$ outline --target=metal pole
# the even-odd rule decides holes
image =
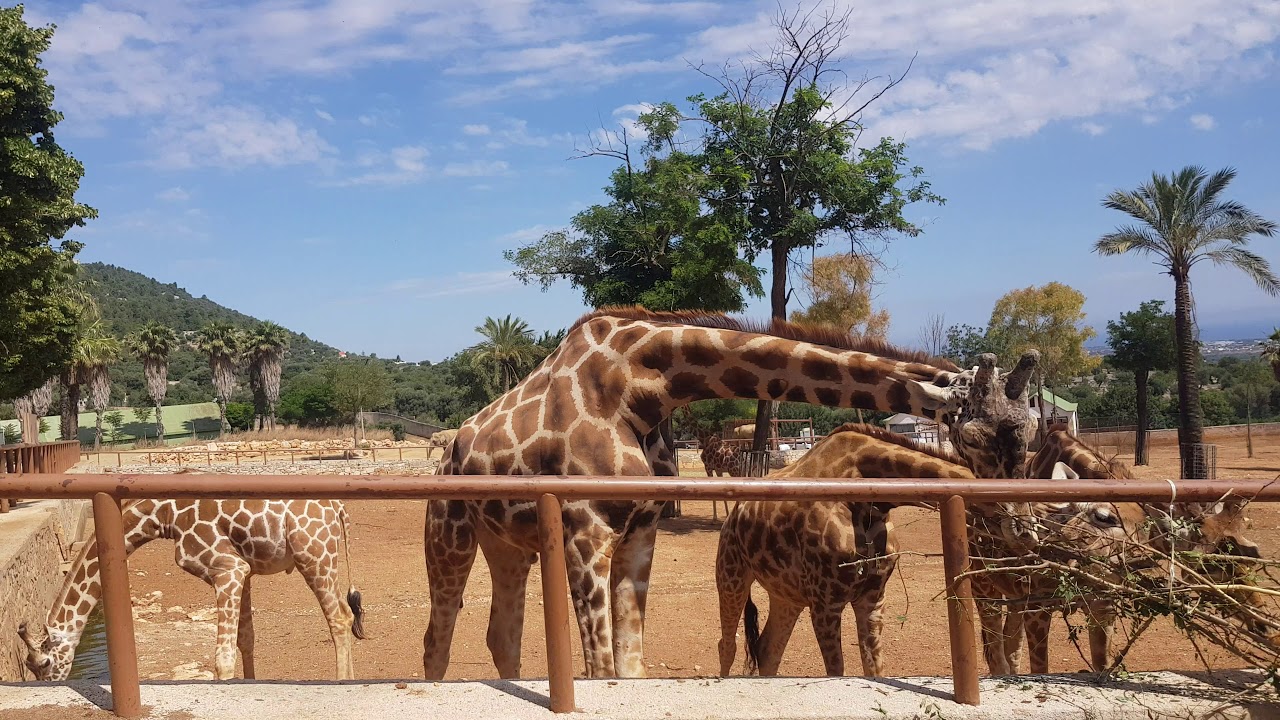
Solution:
[[[142,715],[135,641],[124,538],[123,522],[118,501],[107,493],[97,493],[92,500],[107,640],[108,663],[111,681],[113,710],[118,717],[135,718]]]
[[[967,526],[964,498],[952,495],[942,506],[941,521],[945,579],[947,588],[947,603],[953,678],[954,702],[975,706],[980,704],[972,593],[969,578],[955,579],[969,569]]]
[[[557,497],[551,494],[542,494],[537,503],[540,546],[540,557],[550,698],[550,709],[555,713],[568,713],[574,711],[574,693],[569,618],[568,585],[564,546],[564,536],[561,505]]]

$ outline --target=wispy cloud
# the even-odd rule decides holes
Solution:
[[[315,163],[335,150],[314,130],[302,127],[290,118],[269,115],[260,109],[249,106],[223,106],[208,109],[204,115],[162,126],[151,134],[158,154],[153,163],[161,167],[179,169],[206,166],[234,168],[258,164],[277,166]]]
[[[1086,121],[1081,123],[1076,127],[1088,135],[1095,137],[1104,134],[1107,129],[1105,126],[1095,122],[1090,121]]]
[[[314,111],[316,116],[320,119],[330,123],[334,121],[332,114],[323,110],[317,109]]]
[[[1202,131],[1209,131],[1214,129],[1216,125],[1216,120],[1212,115],[1206,114],[1194,114],[1190,116],[1189,121],[1194,129]]]
[[[402,185],[420,181],[426,176],[428,169],[426,161],[430,153],[428,149],[421,145],[406,145],[393,148],[388,152],[368,152],[358,158],[356,162],[357,167],[367,169],[355,175],[332,183],[339,186],[382,185]]]
[[[171,187],[156,194],[157,199],[167,202],[184,202],[190,198],[190,193],[180,187]]]
[[[495,241],[500,245],[512,247],[540,239],[549,232],[555,230],[556,228],[546,225],[539,224],[528,227],[515,230],[504,234],[498,237]]]
[[[459,272],[449,276],[421,277],[408,278],[393,282],[384,289],[384,293],[400,296],[409,299],[425,299],[460,295],[489,293],[511,288],[519,285],[519,281],[513,276],[510,270],[500,270],[481,272]]]
[[[499,160],[495,161],[475,160],[467,162],[446,164],[442,171],[442,175],[446,177],[486,177],[503,176],[511,174],[507,162]]]

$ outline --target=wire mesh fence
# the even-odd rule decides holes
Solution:
[[[1212,480],[1216,480],[1217,454],[1217,445],[1202,443],[1180,443],[1181,457],[1186,458],[1184,474],[1189,477]]]

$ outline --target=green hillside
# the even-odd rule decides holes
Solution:
[[[80,268],[112,334],[122,338],[152,319],[172,327],[185,341],[193,342],[195,332],[211,321],[227,322],[244,329],[250,329],[258,323],[258,319],[223,306],[206,297],[195,297],[175,283],[166,284],[136,272],[105,263],[84,263]],[[171,384],[165,404],[208,402],[213,397],[210,372],[206,360],[189,345],[174,352],[170,361],[169,377]],[[289,331],[290,345],[283,364],[283,377],[287,379],[317,367],[323,360],[337,358],[338,350],[301,334]],[[141,363],[130,355],[111,368],[113,384],[112,404],[133,406],[146,403]],[[247,389],[241,388],[242,399],[248,399]]]

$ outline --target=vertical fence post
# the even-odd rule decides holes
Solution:
[[[561,504],[556,496],[544,493],[537,502],[540,545],[541,578],[545,618],[545,629],[550,697],[550,709],[555,713],[569,713],[575,709],[569,618],[568,585],[565,557]]]
[[[97,544],[107,642],[108,664],[111,680],[113,711],[118,717],[135,718],[142,714],[135,641],[121,510],[118,501],[110,495],[99,492],[92,500]]]
[[[967,522],[964,498],[952,495],[942,506],[941,522],[953,680],[954,702],[976,706],[980,703],[972,594],[968,578],[956,579],[969,569]]]

